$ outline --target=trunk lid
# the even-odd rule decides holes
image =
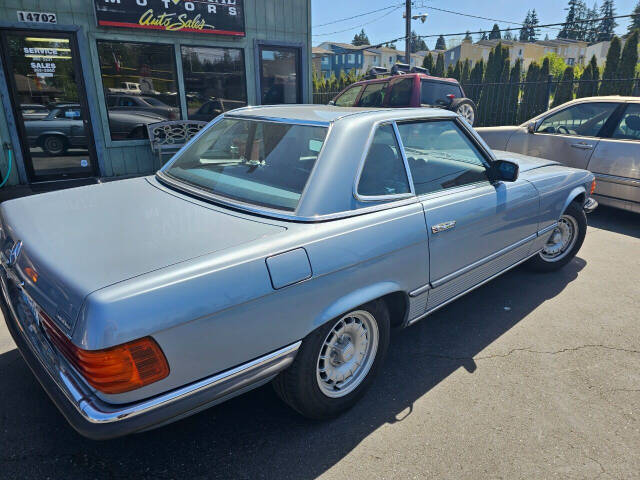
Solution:
[[[136,178],[47,193],[5,202],[0,206],[2,226],[1,245],[7,259],[13,244],[22,241],[21,252],[13,268],[18,276],[24,280],[27,292],[58,324],[65,332],[71,333],[84,298],[91,292],[115,283],[203,255],[230,248],[287,230],[282,226],[164,191],[154,186],[145,178]],[[26,274],[33,271],[38,275],[36,283]]]

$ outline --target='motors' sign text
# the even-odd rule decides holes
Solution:
[[[98,25],[110,27],[141,28],[180,32],[210,33],[224,35],[244,36],[243,0],[94,0],[96,9]]]

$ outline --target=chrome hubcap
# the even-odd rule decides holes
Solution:
[[[458,107],[457,113],[467,120],[470,124],[473,124],[474,118],[474,114],[473,110],[471,106],[467,104],[463,104]]]
[[[358,310],[345,315],[336,322],[326,337],[320,350],[317,362],[316,376],[319,387],[323,394],[333,398],[345,396],[355,389],[364,379],[369,371],[375,359],[379,337],[377,322],[369,312],[362,310]]]
[[[571,251],[576,240],[576,234],[578,230],[578,225],[576,220],[572,217],[567,215],[563,215],[558,222],[558,226],[553,231],[541,253],[541,257],[546,261],[552,262],[557,261],[563,258]]]

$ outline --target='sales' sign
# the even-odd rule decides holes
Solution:
[[[207,33],[223,35],[244,36],[243,0],[94,0],[98,25],[108,27],[142,28],[178,32]]]

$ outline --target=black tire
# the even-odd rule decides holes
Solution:
[[[41,141],[42,149],[49,155],[54,156],[58,156],[64,154],[67,150],[68,147],[67,140],[63,137],[59,135],[49,135],[44,137]]]
[[[470,125],[473,126],[477,117],[477,109],[475,103],[471,100],[467,98],[460,98],[454,99],[448,109],[457,113],[467,120]]]
[[[581,205],[576,202],[572,202],[563,214],[563,217],[570,217],[574,219],[578,227],[575,236],[575,241],[568,251],[556,260],[548,258],[541,252],[526,263],[526,266],[532,270],[540,272],[548,272],[555,271],[563,267],[573,259],[583,244],[586,233],[587,225],[586,215]]]
[[[378,328],[378,344],[374,359],[369,370],[354,390],[343,396],[334,399],[321,391],[317,377],[318,358],[328,335],[342,316],[331,321],[315,330],[304,339],[293,363],[289,368],[279,374],[273,381],[274,388],[279,397],[292,408],[307,418],[316,419],[332,418],[345,412],[356,403],[369,387],[384,361],[389,343],[390,327],[389,313],[385,302],[381,300],[375,300],[359,307],[353,311],[363,310],[371,314],[375,320]]]

